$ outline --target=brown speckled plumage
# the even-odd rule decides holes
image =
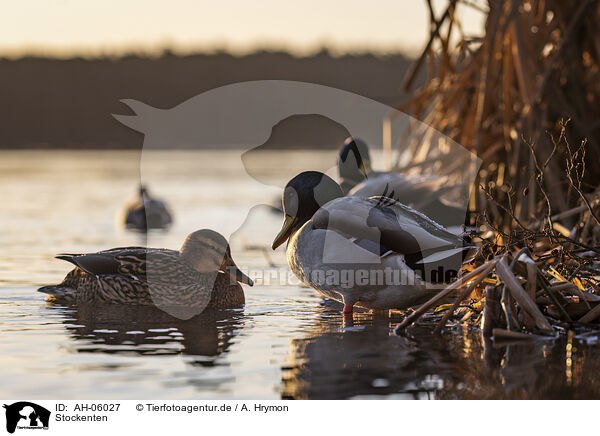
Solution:
[[[223,271],[233,267],[238,274],[237,281],[250,281],[238,271],[233,262],[226,240],[215,232],[204,230],[189,235],[181,251],[136,247],[117,248],[84,255],[62,255],[57,257],[75,264],[76,268],[69,272],[61,284],[42,287],[39,291],[50,294],[52,300],[69,304],[87,302],[167,306],[183,306],[193,308],[231,308],[243,306],[245,300],[242,288],[232,276]]]
[[[237,283],[232,283],[232,280],[225,274],[218,274],[217,277],[211,299],[206,308],[220,309],[227,308],[237,308],[243,306],[245,303],[245,296],[242,287]]]

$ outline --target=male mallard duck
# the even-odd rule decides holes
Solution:
[[[124,215],[124,219],[126,227],[136,229],[141,231],[145,231],[149,229],[162,229],[168,227],[172,222],[171,214],[163,201],[152,198],[149,194],[145,186],[140,185],[139,190],[139,197],[127,205]]]
[[[348,137],[343,143],[338,156],[338,171],[341,189],[346,196],[354,187],[363,182],[371,175],[376,176],[381,173],[372,171],[369,150],[367,144],[362,140],[358,138]]]
[[[441,199],[442,194],[454,188],[446,186],[446,179],[442,177],[409,177],[393,172],[372,171],[369,149],[365,142],[357,138],[348,137],[342,145],[338,158],[338,169],[341,187],[345,195],[364,197],[377,196],[388,196],[393,197],[403,203],[410,206],[441,223],[447,226],[462,225],[465,221],[465,209]]]
[[[312,170],[295,176],[285,187],[282,198],[285,216],[283,226],[272,245],[273,250],[289,239],[286,252],[290,268],[300,280],[329,298],[343,302],[345,313],[351,313],[354,304],[376,310],[395,308],[402,309],[422,302],[437,292],[430,284],[450,280],[457,275],[467,248],[462,238],[447,231],[441,226],[421,213],[388,197],[344,197],[341,187],[327,175]]]
[[[240,271],[233,261],[228,243],[222,235],[211,230],[203,229],[192,233],[186,239],[180,251],[140,247],[127,247],[111,249],[89,254],[63,254],[55,257],[72,262],[77,267],[69,272],[61,284],[42,287],[38,291],[50,294],[55,300],[67,303],[98,302],[125,304],[154,305],[162,307],[187,306],[197,308],[199,312],[206,307],[223,308],[240,307],[244,302],[244,293],[238,281],[253,286],[252,280]]]

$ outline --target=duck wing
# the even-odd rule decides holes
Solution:
[[[81,269],[87,273],[95,276],[110,275],[118,275],[125,276],[134,280],[141,280],[146,281],[147,273],[147,262],[150,257],[153,263],[172,263],[177,260],[179,256],[179,252],[173,250],[159,249],[150,249],[143,247],[124,247],[86,254],[62,254],[55,256],[57,258],[68,261]]]
[[[408,195],[411,195],[410,189],[413,185],[408,177],[399,174],[391,173],[371,173],[369,178],[357,184],[349,191],[348,195],[359,197],[366,197],[386,195],[391,196],[393,191],[393,197],[401,199],[406,203],[410,203],[404,198]]]
[[[406,176],[391,172],[376,173],[350,190],[348,195],[360,197],[383,196],[387,196],[395,199],[403,203],[420,209],[432,202],[439,202],[442,197],[449,192],[456,189],[458,186],[448,185],[447,177],[424,177]]]
[[[357,197],[344,197],[330,201],[317,211],[312,218],[312,223],[315,228],[331,230],[358,240],[367,240],[377,243],[389,250],[405,255],[418,255],[423,256],[446,250],[460,248],[466,245],[462,238],[449,232],[443,227],[423,214],[393,199],[386,197],[361,198]]]

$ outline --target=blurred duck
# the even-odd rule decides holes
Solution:
[[[190,234],[179,251],[174,250],[139,247],[116,248],[89,254],[62,254],[55,257],[75,264],[76,268],[69,272],[61,284],[41,287],[38,291],[49,294],[49,299],[67,304],[93,302],[122,304],[155,305],[159,307],[172,307],[183,306],[197,308],[199,312],[208,307],[221,309],[239,307],[245,303],[244,294],[239,282],[253,286],[252,280],[240,271],[232,259],[229,245],[223,236],[211,230],[203,229]]]
[[[290,268],[300,280],[326,297],[342,302],[346,314],[352,313],[354,305],[377,310],[406,308],[421,303],[439,291],[428,284],[452,280],[458,272],[468,248],[462,238],[451,233],[419,212],[393,199],[381,196],[368,198],[343,196],[342,188],[328,176],[319,172],[309,171],[295,176],[286,186],[282,196],[285,216],[282,228],[271,245],[274,250],[288,240],[286,253]],[[394,278],[372,280],[373,276],[381,277],[394,271]],[[358,277],[368,270],[370,275],[366,282]]]
[[[172,222],[172,217],[164,202],[150,197],[147,189],[144,185],[140,185],[138,198],[130,202],[126,207],[124,218],[126,227],[143,231],[150,229],[163,229],[169,226]]]
[[[387,196],[395,198],[402,203],[410,206],[441,223],[445,226],[458,226],[465,223],[465,209],[442,200],[441,196],[446,192],[453,189],[453,186],[448,186],[445,177],[409,177],[393,172],[380,172],[372,170],[369,149],[365,142],[358,138],[348,137],[341,147],[338,159],[338,169],[341,187],[345,195],[364,197],[377,196]]]

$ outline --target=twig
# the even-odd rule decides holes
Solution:
[[[551,300],[568,322],[572,322],[573,321],[568,313],[558,300],[557,297],[552,290],[546,283],[546,281],[542,273],[538,271],[538,277],[540,277],[540,283]]]
[[[587,205],[581,205],[565,211],[551,216],[551,221],[555,221],[575,215],[587,209]],[[543,221],[539,220],[528,226],[528,229],[531,229],[540,225]]]
[[[407,92],[414,80],[424,61],[426,56],[430,49],[436,37],[439,37],[439,31],[443,23],[450,15],[451,10],[454,6],[457,0],[452,0],[442,16],[435,24],[434,30],[432,32],[429,40],[426,46],[418,60],[413,64],[407,74],[402,87]]]
[[[489,9],[483,7],[471,1],[467,0],[459,0],[460,3],[470,7],[482,13],[487,14],[489,13]]]
[[[462,301],[468,297],[487,276],[484,274],[480,274],[477,278],[464,289],[458,296],[456,300],[451,307],[442,318],[438,323],[435,329],[434,328],[434,333],[439,333],[449,319],[454,313],[459,306]]]
[[[560,46],[553,55],[551,59],[548,63],[540,84],[537,89],[533,100],[534,104],[541,98],[554,68],[555,64],[562,55],[562,53],[565,48],[577,29],[588,7],[598,0],[586,0],[580,4],[563,35]]]
[[[394,330],[395,334],[398,334],[404,328],[413,323],[431,308],[454,290],[460,287],[475,277],[481,274],[485,276],[493,269],[497,262],[497,258],[492,260],[480,266],[474,270],[457,279],[457,280],[440,292],[418,308],[401,322]]]
[[[566,122],[561,122],[561,130],[559,138],[556,142],[559,143],[563,139],[568,151],[569,156],[567,160],[567,165],[566,172],[570,185],[577,193],[588,209],[596,224],[600,225],[600,220],[594,211],[592,206],[587,198],[581,190],[581,178],[583,177],[585,169],[585,146],[587,141],[583,140],[581,145],[577,151],[573,154],[568,141],[565,136]],[[582,150],[583,155],[581,159],[581,163],[582,169],[580,174],[576,168],[580,165],[575,163],[580,150]],[[573,180],[573,172],[574,170],[576,180]],[[553,137],[551,141],[555,141]]]

